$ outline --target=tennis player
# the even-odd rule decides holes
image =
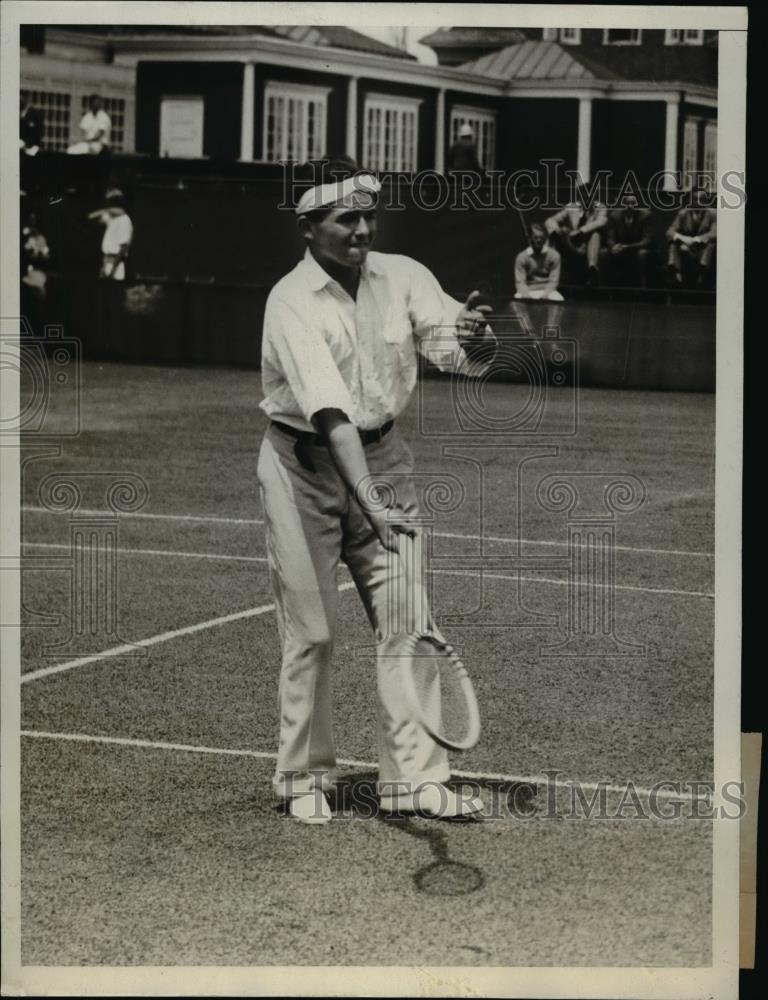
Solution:
[[[333,815],[326,794],[335,782],[336,753],[332,728],[332,652],[336,630],[338,595],[337,570],[341,559],[349,569],[377,637],[379,796],[382,811],[418,812],[444,818],[479,815],[482,801],[455,793],[443,784],[451,777],[447,755],[412,718],[399,685],[393,653],[398,637],[387,632],[389,594],[407,594],[390,576],[402,572],[400,560],[389,555],[398,550],[398,534],[416,532],[417,495],[408,478],[414,462],[396,422],[408,403],[417,378],[417,348],[425,351],[436,328],[440,328],[439,353],[429,350],[429,359],[444,368],[458,364],[468,372],[473,367],[462,346],[480,344],[490,333],[483,319],[491,307],[475,305],[480,293],[473,292],[464,305],[445,294],[430,271],[411,257],[373,252],[379,183],[373,175],[330,163],[324,176],[333,179],[304,191],[295,210],[306,248],[303,259],[271,290],[266,307],[262,347],[263,410],[271,420],[260,450],[258,473],[266,526],[267,548],[282,646],[282,665],[279,690],[280,737],[274,789],[289,802],[290,814],[304,823],[325,823]],[[392,474],[398,507],[388,510],[369,502],[364,485],[370,475],[383,479]]]

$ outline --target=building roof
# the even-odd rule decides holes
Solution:
[[[523,31],[516,28],[500,27],[468,26],[441,28],[430,34],[419,39],[420,43],[433,48],[461,46],[466,45],[495,45],[502,46],[520,43],[524,41],[526,37]]]
[[[298,43],[319,47],[332,47],[414,61],[415,57],[401,49],[373,38],[346,26],[255,25],[61,25],[65,30],[91,35],[100,35],[108,37],[147,35],[180,36],[199,35],[222,36],[247,36],[260,35],[275,38],[281,38]]]
[[[623,79],[617,73],[583,55],[573,48],[565,49],[555,42],[527,40],[519,44],[511,45],[463,64],[459,68],[463,70],[502,80],[612,80]]]

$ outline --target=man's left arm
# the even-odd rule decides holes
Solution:
[[[411,259],[409,270],[410,279],[409,314],[420,352],[442,371],[459,370],[467,374],[482,374],[488,366],[472,364],[470,356],[479,345],[487,343],[490,339],[486,332],[487,314],[491,312],[491,306],[478,304],[481,294],[478,290],[472,292],[464,304],[444,292],[437,280],[427,268]]]

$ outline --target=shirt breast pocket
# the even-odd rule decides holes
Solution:
[[[383,338],[389,345],[400,347],[405,346],[412,338],[413,333],[410,319],[406,316],[391,317],[384,325],[382,330]]]

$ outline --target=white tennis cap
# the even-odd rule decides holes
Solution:
[[[377,193],[381,190],[381,184],[375,176],[369,173],[362,173],[340,181],[336,181],[313,187],[303,193],[295,209],[296,214],[300,216],[321,208],[344,207],[366,210],[375,206]]]

